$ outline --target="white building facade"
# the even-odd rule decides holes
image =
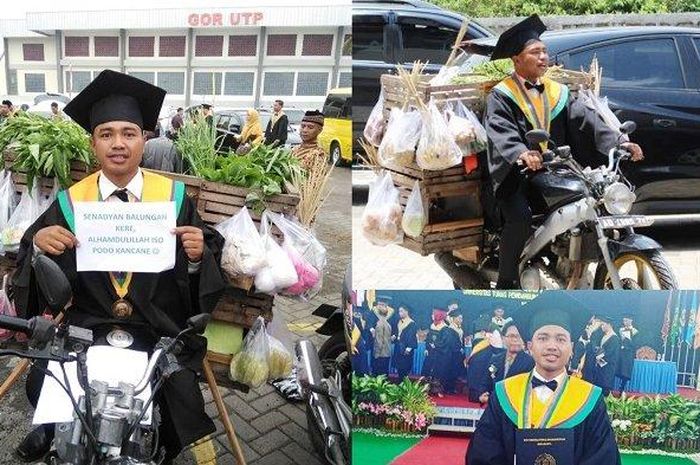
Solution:
[[[5,46],[0,67],[0,92],[15,103],[30,103],[35,95],[47,92],[75,96],[105,68],[127,73],[164,88],[167,92],[165,107],[171,107],[209,103],[219,107],[267,106],[276,99],[283,99],[286,105],[302,108],[320,108],[329,90],[338,87],[350,87],[352,74],[351,37],[351,6],[307,6],[285,2],[282,6],[200,9],[172,9],[29,13],[24,20],[0,20],[0,32]]]

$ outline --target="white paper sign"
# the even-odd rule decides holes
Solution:
[[[160,272],[173,268],[175,264],[176,236],[171,232],[176,226],[175,202],[75,202],[74,208],[76,237],[79,243],[76,252],[77,272],[86,271]]]
[[[111,387],[118,387],[119,381],[136,385],[140,382],[148,363],[148,356],[146,352],[118,348],[110,346],[93,346],[88,349],[87,357],[88,377],[89,381],[98,380],[106,383]],[[33,424],[39,424],[69,422],[73,421],[73,406],[67,394],[52,377],[45,376],[33,420]],[[77,380],[77,362],[64,364],[75,402],[85,393]],[[63,383],[65,382],[59,363],[52,361],[48,365],[48,369]],[[151,391],[150,384],[137,398],[147,401],[150,396]],[[140,424],[151,424],[151,405]]]

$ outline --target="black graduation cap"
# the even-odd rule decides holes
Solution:
[[[204,103],[200,106],[204,109],[208,110],[212,108],[212,105]]]
[[[546,29],[546,27],[537,14],[534,14],[502,33],[499,37],[496,45],[491,55],[491,60],[509,58],[519,54],[524,49],[527,42],[533,39],[539,40],[540,36]]]
[[[614,323],[612,318],[610,316],[606,315],[597,315],[596,318],[598,320],[612,325]]]
[[[100,124],[111,121],[126,121],[136,124],[144,130],[154,131],[157,124],[159,114],[166,92],[165,90],[132,76],[110,70],[103,70],[93,81],[65,106],[64,112],[83,128],[90,133]]]
[[[462,316],[463,318],[463,314],[461,310],[457,309],[453,309],[448,312],[448,316],[451,318],[459,317]]]
[[[584,330],[590,317],[590,311],[584,303],[565,292],[559,291],[544,291],[536,298],[526,304],[517,311],[514,316],[514,321],[524,341],[529,341],[536,330],[547,325],[557,325],[567,330],[570,334],[572,340],[576,340]]]

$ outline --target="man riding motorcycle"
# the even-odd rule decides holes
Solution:
[[[139,168],[144,148],[143,130],[154,130],[166,91],[128,75],[105,70],[66,106],[64,112],[91,134],[91,145],[102,169],[59,194],[57,199],[27,231],[22,239],[14,281],[18,311],[24,319],[40,314],[46,306],[36,284],[31,265],[32,257],[37,254],[45,254],[54,260],[66,274],[73,291],[73,303],[65,312],[66,323],[93,330],[95,338],[115,346],[150,351],[161,336],[175,336],[185,327],[188,317],[212,311],[226,285],[219,264],[223,238],[203,223],[192,201],[185,195],[183,184]],[[175,268],[158,273],[141,273],[76,271],[76,242],[72,205],[77,201],[129,202],[144,201],[175,201],[178,226],[171,232],[177,236]],[[198,382],[198,375],[206,348],[206,339],[192,335],[186,341],[185,348],[179,357],[184,369],[165,382],[157,399],[162,419],[159,437],[166,450],[165,463],[170,463],[184,447],[215,431],[215,426],[204,410],[204,403]],[[42,457],[50,448],[53,432],[52,425],[42,425],[30,433],[16,451],[23,461],[33,461]],[[31,403],[36,405],[44,376],[40,370],[33,369],[27,381],[27,393]]]
[[[594,158],[599,154],[601,161],[618,141],[619,133],[604,124],[596,114],[574,105],[568,87],[544,77],[549,61],[546,46],[538,37],[547,29],[537,15],[533,15],[502,33],[491,55],[491,60],[511,58],[514,64],[514,73],[494,87],[487,100],[485,122],[489,142],[487,160],[491,189],[486,189],[485,202],[496,206],[503,220],[499,254],[499,274],[496,288],[519,288],[518,261],[531,230],[532,214],[527,198],[528,181],[520,172],[525,167],[533,172],[542,168],[542,152],[547,146],[546,142],[539,147],[529,146],[524,135],[531,129],[545,129],[556,145],[570,145],[574,154]],[[643,159],[642,149],[636,144],[627,141],[621,146],[631,153],[633,162]],[[578,160],[585,167],[595,160]],[[488,198],[494,193],[496,198]]]

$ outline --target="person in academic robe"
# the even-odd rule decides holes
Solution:
[[[485,378],[481,389],[482,393],[479,397],[479,401],[483,404],[487,403],[496,383],[508,377],[514,376],[518,374],[529,372],[534,368],[534,360],[525,350],[524,343],[517,327],[514,323],[510,322],[504,327],[504,343],[507,351],[492,356],[488,370],[489,376]]]
[[[415,352],[417,345],[417,325],[411,318],[409,310],[404,306],[400,306],[398,312],[399,318],[397,326],[397,334],[391,337],[394,342],[393,363],[396,369],[400,380],[409,375],[412,369]]]
[[[489,367],[494,356],[501,354],[505,351],[502,339],[497,331],[492,332],[487,332],[485,338],[475,345],[468,360],[468,399],[472,402],[480,402],[480,398],[483,393],[484,386],[488,385],[490,376]]]
[[[621,378],[622,382],[620,391],[624,392],[632,376],[632,372],[636,356],[636,352],[639,346],[638,341],[638,337],[639,331],[634,327],[633,314],[628,313],[623,315],[623,326],[619,329],[620,345],[620,352],[616,375]]]
[[[581,334],[574,344],[574,350],[569,369],[570,373],[575,376],[582,378],[589,382],[593,382],[593,369],[595,365],[593,362],[587,363],[587,361],[594,359],[594,350],[597,346],[602,335],[600,328],[600,321],[593,315],[589,321]]]
[[[389,316],[389,307],[383,303],[379,303],[376,307],[374,311],[377,316],[377,322],[373,330],[373,364],[372,369],[373,375],[389,375],[389,364],[391,356],[391,349],[392,335],[391,326],[388,320]]]
[[[620,340],[614,330],[611,319],[605,315],[596,317],[601,321],[600,327],[602,332],[602,336],[600,340],[600,344],[596,347],[594,355],[595,359],[595,365],[593,378],[594,384],[602,388],[604,396],[607,396],[614,387],[615,377],[621,348]]]
[[[536,299],[517,312],[514,320],[524,335],[535,363],[534,370],[498,382],[468,446],[465,465],[503,465],[541,463],[535,459],[545,453],[542,448],[548,446],[524,440],[530,435],[545,438],[555,435],[567,440],[550,445],[547,453],[554,454],[543,463],[560,463],[570,465],[621,465],[621,459],[607,412],[601,388],[567,374],[567,365],[573,349],[571,334],[580,334],[587,320],[583,309],[566,307],[554,308],[537,304]]]
[[[426,356],[423,367],[422,375],[430,379],[431,393],[442,397],[450,366],[448,362],[449,356],[449,337],[448,328],[445,320],[447,315],[445,309],[435,308],[432,313],[432,323],[428,331],[425,342],[425,352]]]
[[[369,329],[369,325],[366,318],[366,311],[362,308],[358,307],[353,310],[352,357],[352,366],[354,373],[360,376],[371,374],[371,367],[369,361],[369,354],[372,343],[372,334]]]
[[[511,316],[506,318],[505,311],[502,307],[498,307],[494,309],[492,319],[491,317],[490,325],[489,329],[491,332],[496,330],[500,332],[498,333],[504,334],[503,330],[506,324],[510,323],[512,320]]]
[[[265,129],[265,144],[267,145],[284,146],[287,140],[288,134],[288,125],[289,123],[287,115],[283,111],[284,102],[278,99],[273,102],[273,113]]]
[[[44,254],[56,262],[67,276],[73,291],[72,305],[64,312],[64,322],[92,330],[96,343],[150,351],[161,336],[175,336],[186,327],[186,320],[198,313],[211,313],[225,288],[225,280],[219,265],[224,240],[215,230],[205,225],[197,213],[195,203],[185,195],[184,185],[140,168],[144,145],[144,130],[154,130],[166,91],[126,74],[105,70],[66,106],[64,111],[90,134],[92,149],[102,169],[58,194],[57,198],[24,234],[18,256],[18,269],[14,276],[15,302],[20,316],[27,318],[43,313],[46,303],[38,288],[31,264],[33,255]],[[75,225],[73,205],[82,201],[123,202],[174,201],[177,214],[175,266],[160,273],[77,271]],[[160,440],[166,449],[167,464],[185,447],[215,431],[215,426],[204,410],[204,402],[199,386],[203,358],[206,352],[206,339],[200,336],[190,336],[179,358],[185,368],[166,380],[156,399],[162,418]],[[45,424],[32,431],[18,447],[17,453],[22,460],[34,461],[49,450],[53,427]],[[43,381],[43,372],[33,368],[25,385],[30,402],[36,405]]]
[[[462,327],[463,317],[461,312],[455,308],[448,313],[448,320],[449,324],[446,331],[449,337],[448,342],[449,350],[448,348],[449,357],[446,362],[450,365],[446,380],[445,391],[448,393],[456,393],[456,383],[458,379],[464,372],[465,367],[464,346],[464,332]]]
[[[547,29],[537,15],[533,15],[502,33],[491,55],[491,60],[511,58],[514,65],[514,72],[494,87],[487,99],[484,124],[488,137],[487,164],[491,191],[486,198],[487,206],[496,208],[497,212],[488,212],[494,224],[502,226],[499,254],[499,273],[497,288],[519,288],[518,261],[531,229],[532,214],[527,195],[529,183],[522,171],[525,167],[534,174],[542,168],[542,152],[546,146],[533,147],[526,142],[525,133],[533,129],[545,129],[557,146],[568,145],[572,147],[572,154],[576,157],[581,141],[589,142],[585,149],[595,148],[601,160],[607,160],[607,151],[617,143],[619,134],[597,120],[603,120],[593,112],[570,108],[573,102],[568,87],[545,77],[549,59],[546,46],[538,37]],[[623,146],[632,153],[632,159],[636,161],[643,158],[642,149],[636,144],[627,141]],[[471,45],[467,41],[465,49]]]

